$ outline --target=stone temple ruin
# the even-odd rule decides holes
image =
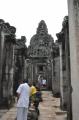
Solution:
[[[28,80],[28,83],[38,82],[38,80],[46,79],[47,85],[45,89],[50,90],[51,90],[54,96],[56,97],[60,97],[60,106],[62,110],[66,110],[67,112],[67,119],[70,120],[78,120],[79,118],[79,89],[79,52],[79,4],[78,0],[69,0],[68,3],[68,16],[65,16],[62,23],[62,28],[60,32],[56,33],[57,39],[55,42],[53,38],[48,32],[47,26],[44,20],[41,20],[37,28],[36,34],[32,37],[30,41],[30,45],[28,47],[25,45],[26,41],[26,37],[22,35],[20,39],[16,39],[16,28],[8,23],[7,24],[4,20],[0,19],[0,108],[4,106],[9,107],[12,105],[14,97],[16,94],[16,90],[18,86],[18,80],[21,79]]]
[[[31,38],[29,48],[28,46],[27,53],[27,58],[29,59],[26,59],[28,65],[27,70],[28,68],[27,72],[28,70],[28,80],[33,82],[37,82],[38,81],[38,77],[41,76],[41,78],[43,78],[47,80],[47,88],[50,89],[52,88],[52,80],[51,82],[52,76],[52,62],[51,62],[53,58],[52,59],[52,54],[54,41],[51,35],[48,34],[48,31],[45,21],[42,20],[39,24],[37,30],[36,34]]]
[[[48,29],[46,24],[44,20],[41,20],[39,24],[38,25],[36,33],[31,39],[30,42],[30,44],[27,48],[26,44],[25,46],[26,38],[25,36],[21,36],[21,39],[16,39],[15,35],[16,29],[15,27],[9,25],[9,23],[6,23],[2,20],[0,20],[1,32],[1,42],[0,53],[1,51],[0,62],[1,66],[0,68],[1,72],[0,81],[0,103],[2,107],[4,104],[5,103],[9,108],[12,103],[13,97],[14,96],[16,95],[16,90],[18,86],[18,82],[20,79],[27,80],[28,80],[29,83],[33,83],[34,82],[38,83],[38,79],[40,79],[40,81],[44,79],[46,79],[46,85],[47,83],[46,89],[51,90],[52,90],[53,95],[57,97],[60,97],[61,103],[60,105],[61,109],[69,111],[68,112],[70,116],[70,108],[71,106],[69,105],[70,101],[70,93],[71,95],[70,88],[70,60],[69,41],[68,21],[68,16],[66,16],[62,24],[62,28],[61,32],[56,34],[57,35],[57,39],[54,43],[54,40],[52,36],[48,33]],[[67,99],[67,96],[69,96],[69,99]]]

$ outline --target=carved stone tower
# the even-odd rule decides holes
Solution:
[[[38,79],[39,74],[40,75],[42,80],[44,78],[47,79],[47,87],[50,88],[51,88],[52,73],[51,70],[52,69],[51,64],[51,60],[52,46],[54,42],[53,37],[52,39],[51,35],[48,34],[48,30],[46,24],[44,20],[41,20],[41,21],[38,26],[36,34],[31,38],[30,44],[27,51],[28,59],[28,63],[29,63],[27,76],[28,76],[29,81],[34,82],[35,80],[35,83]]]

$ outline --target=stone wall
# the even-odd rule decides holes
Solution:
[[[11,102],[13,95],[13,79],[14,63],[14,50],[15,38],[15,34],[16,30],[15,27],[11,26],[10,25],[9,23],[5,23],[4,21],[0,19],[0,47],[1,45],[0,50],[0,107],[3,107],[1,106],[6,104],[7,105],[11,104]]]
[[[68,0],[68,6],[69,22],[69,34],[70,50],[70,56],[71,60],[70,58],[71,66],[71,78],[72,94],[72,102],[71,100],[72,104],[72,119],[74,120],[78,120],[79,118],[79,0]]]
[[[60,94],[60,57],[59,56],[54,58],[53,71],[53,75],[52,88],[54,96],[59,96]]]
[[[14,95],[16,95],[16,90],[19,84],[19,80],[26,80],[27,78],[26,69],[27,65],[26,60],[27,52],[27,48],[25,44],[26,40],[25,36],[21,36],[21,39],[16,39],[16,41],[14,53],[14,69],[15,67],[14,72]]]
[[[57,34],[60,51],[61,52],[60,55],[61,53],[60,58],[60,66],[61,70],[60,68],[60,74],[63,74],[61,75],[60,76],[60,86],[61,100],[61,108],[65,110],[66,110],[70,109],[68,107],[69,103],[69,99],[68,98],[70,95],[70,86],[71,88],[70,81],[70,57],[69,42],[69,38],[68,23],[68,16],[66,16],[66,18],[65,16],[62,24],[62,28],[61,32]]]

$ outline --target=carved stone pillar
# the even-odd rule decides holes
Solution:
[[[14,51],[15,35],[16,30],[12,25],[11,27],[9,23],[5,23],[4,21],[0,19],[0,107],[4,105],[6,108],[5,104],[8,105],[7,103],[11,103],[10,102],[11,99],[10,99],[13,95],[13,69],[14,65],[13,67],[14,61],[14,54],[13,56]]]
[[[32,81],[33,82],[34,81],[33,78],[33,64],[31,64],[32,76],[31,82]]]
[[[12,42],[5,42],[5,54],[6,54],[3,67],[2,80],[3,78],[2,84],[3,88],[2,89],[3,93],[2,94],[3,98],[6,98],[7,100],[11,97],[13,96],[13,79],[14,65],[14,47]]]
[[[68,5],[69,21],[69,32],[70,48],[70,53],[71,69],[71,77],[72,93],[72,119],[75,120],[79,120],[79,0],[68,0]]]
[[[64,101],[64,97],[63,93],[64,95],[63,88],[63,76],[62,63],[62,46],[63,45],[59,44],[59,48],[60,58],[60,98],[61,96],[60,101],[60,105],[62,109],[63,107]]]
[[[53,72],[54,72],[53,69],[53,59],[51,60],[52,68],[52,93],[53,91],[53,79],[54,81]]]
[[[4,41],[4,34],[1,30],[0,33],[0,100],[2,97],[2,72],[3,60],[3,53]]]

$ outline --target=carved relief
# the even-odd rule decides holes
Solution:
[[[48,34],[48,32],[47,25],[46,25],[44,20],[41,20],[41,21],[38,26],[37,30],[36,35],[35,35],[31,38],[30,45],[28,50],[29,56],[34,57],[48,57],[50,54],[49,48],[53,48],[51,47],[53,42],[54,42],[52,36]]]
[[[4,31],[4,33],[8,33],[9,34],[14,35],[16,31],[16,28],[14,26],[10,26],[10,24],[6,22],[2,19],[0,19],[0,29]]]
[[[48,57],[49,56],[48,51],[44,49],[38,49],[40,48],[36,49],[33,49],[33,51],[31,51],[29,55],[32,57],[46,57],[44,56]]]
[[[37,30],[37,34],[39,34],[44,35],[45,33],[48,34],[48,30],[46,24],[44,20],[41,20],[41,21],[38,26]]]

